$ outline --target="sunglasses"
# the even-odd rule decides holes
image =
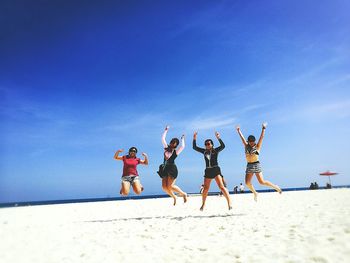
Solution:
[[[134,150],[132,150],[128,152],[132,153],[136,153],[136,151]]]
[[[212,143],[208,142],[204,144],[207,146],[210,146],[211,144]]]

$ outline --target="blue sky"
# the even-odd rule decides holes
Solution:
[[[308,186],[312,180],[324,186],[328,178],[319,177],[318,173],[328,169],[340,172],[331,181],[335,184],[349,184],[350,169],[348,156],[350,124],[350,6],[349,1],[190,1],[54,1],[0,1],[0,202],[79,198],[109,197],[118,196],[123,163],[112,160],[114,153],[119,148],[138,147],[139,151],[149,153],[150,166],[138,166],[145,189],[144,194],[162,194],[160,179],[155,172],[162,161],[161,135],[166,124],[171,126],[168,139],[186,134],[186,148],[177,160],[179,170],[178,185],[188,192],[197,192],[203,180],[204,161],[202,156],[191,149],[193,131],[198,130],[198,145],[208,138],[214,138],[214,130],[220,131],[227,148],[219,155],[219,162],[230,189],[244,180],[245,161],[243,148],[234,127],[240,123],[244,135],[254,134],[258,137],[263,120],[269,123],[261,155],[261,160],[265,178],[284,187]],[[218,188],[212,183],[212,191]]]

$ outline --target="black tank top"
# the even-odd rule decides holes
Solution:
[[[166,160],[164,155],[164,162],[168,164],[175,164],[174,162],[177,157],[177,155],[176,150],[173,150],[173,152],[169,159],[167,160]]]

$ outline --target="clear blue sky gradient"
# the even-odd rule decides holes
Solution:
[[[214,138],[214,130],[220,131],[227,148],[219,155],[219,162],[230,189],[244,180],[245,162],[243,147],[234,127],[240,123],[244,135],[259,135],[262,121],[269,123],[260,158],[265,178],[284,187],[308,186],[312,180],[324,186],[328,179],[317,174],[328,169],[340,172],[331,181],[335,184],[349,184],[350,82],[350,2],[344,0],[320,1],[64,1],[0,1],[0,202],[9,202],[77,198],[113,197],[119,195],[122,162],[113,160],[114,152],[120,148],[138,147],[139,151],[149,153],[150,166],[138,166],[146,194],[162,194],[161,183],[156,171],[163,158],[161,135],[166,124],[171,126],[168,139],[186,134],[186,148],[177,160],[179,170],[178,185],[188,192],[197,192],[203,180],[204,161],[202,156],[192,150],[192,134],[198,129],[198,144],[202,145],[206,138]],[[213,182],[212,191],[218,190]]]

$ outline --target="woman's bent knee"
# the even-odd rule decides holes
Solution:
[[[204,188],[203,191],[203,193],[207,194],[209,192],[209,188]]]
[[[168,187],[166,186],[162,186],[162,188],[164,191],[168,191]]]

